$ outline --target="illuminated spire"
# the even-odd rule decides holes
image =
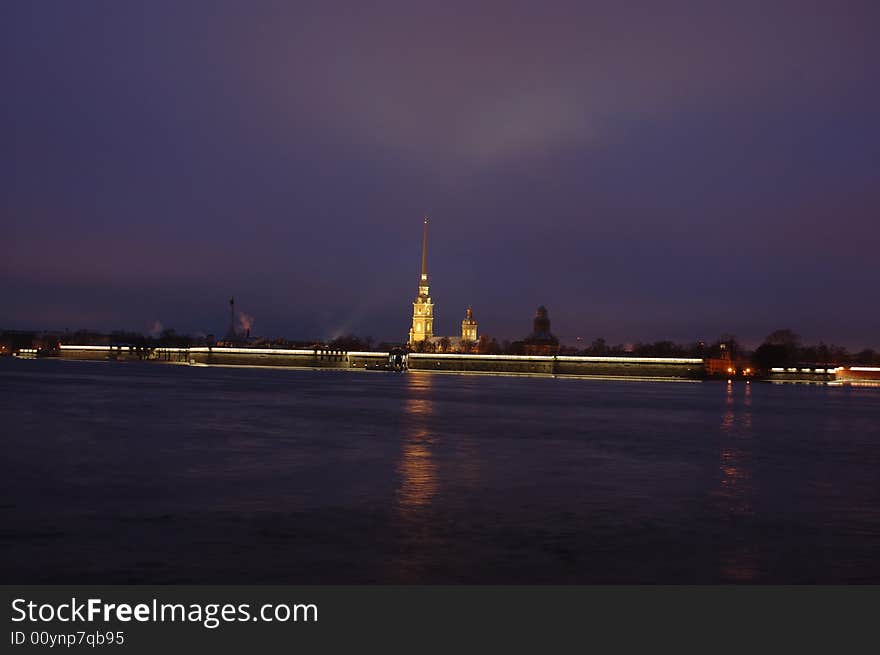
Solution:
[[[413,302],[413,316],[412,327],[409,334],[409,343],[413,344],[419,341],[431,341],[433,337],[433,303],[429,294],[429,286],[427,268],[427,231],[428,217],[424,216],[421,271],[418,289],[418,295]]]
[[[423,237],[423,242],[421,266],[421,280],[423,281],[427,280],[427,229],[428,219],[427,214],[424,218]]]

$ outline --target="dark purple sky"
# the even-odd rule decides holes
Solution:
[[[224,332],[230,294],[253,320],[256,334],[327,338],[346,332],[405,340],[417,283],[422,214],[431,215],[429,269],[439,334],[456,334],[467,303],[472,304],[482,332],[507,339],[526,335],[537,304],[547,305],[556,334],[618,341],[713,339],[726,331],[753,345],[775,328],[790,327],[808,339],[880,348],[880,5],[875,2],[436,2],[429,3],[151,2],[6,2],[0,8],[0,273],[3,293],[0,328],[78,328],[150,330],[157,321],[181,331]]]

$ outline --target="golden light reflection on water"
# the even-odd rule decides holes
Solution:
[[[430,438],[426,430],[414,429],[402,446],[398,470],[401,479],[398,491],[398,505],[407,515],[417,512],[421,509],[429,506],[436,492],[437,484],[437,468],[432,457]]]
[[[418,514],[429,506],[437,491],[437,466],[433,454],[434,438],[430,431],[429,422],[433,412],[433,402],[430,398],[431,375],[413,375],[408,374],[406,378],[411,396],[406,399],[403,408],[403,435],[400,456],[397,467],[400,481],[397,493],[397,508],[402,518],[413,520],[418,518]]]
[[[736,386],[728,383],[724,403],[724,409],[720,426],[719,455],[719,485],[714,495],[717,502],[717,511],[722,514],[720,520],[730,520],[745,527],[744,523],[754,514],[752,502],[755,484],[750,471],[751,445],[753,437],[751,384]],[[723,544],[721,550],[720,572],[723,579],[741,582],[754,580],[758,572],[758,557],[751,546],[737,544]]]
[[[436,438],[431,429],[431,422],[434,412],[434,401],[431,396],[432,374],[418,375],[410,372],[406,374],[407,397],[402,405],[400,454],[396,466],[398,482],[394,500],[394,514],[401,523],[401,553],[390,563],[393,569],[392,579],[409,582],[422,579],[427,560],[426,553],[432,541],[432,524],[428,515],[438,490],[438,467],[434,450]]]

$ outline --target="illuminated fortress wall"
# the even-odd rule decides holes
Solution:
[[[702,376],[704,369],[703,361],[698,359],[652,358],[613,358],[591,357],[436,354],[411,354],[407,357],[409,369],[423,371],[598,376],[695,378]],[[160,348],[152,351],[146,359],[161,362],[202,365],[263,366],[305,368],[358,369],[385,363],[389,358],[386,352],[349,352],[338,350],[216,347],[194,347],[190,348]],[[99,360],[136,361],[145,359],[144,354],[125,347],[64,345],[61,350],[61,358]]]
[[[203,347],[190,349],[190,362],[194,364],[211,365],[244,366],[262,366],[308,368],[349,368],[346,352],[339,350],[304,350],[244,348],[211,348]]]
[[[162,362],[204,365],[261,366],[307,368],[335,368],[339,369],[362,368],[369,364],[384,363],[388,357],[387,353],[375,352],[348,352],[340,350],[307,349],[243,348],[226,347],[158,348],[146,355],[128,347],[62,345],[60,354],[63,359],[92,360],[141,361],[145,360]]]
[[[602,357],[446,354],[409,353],[408,368],[415,371],[440,372],[564,375],[594,377],[621,377],[698,379],[706,376],[705,360],[685,358]],[[388,361],[388,353],[313,349],[240,348],[228,347],[158,348],[148,353],[124,346],[61,345],[60,357],[66,359],[108,361],[152,361],[178,364],[343,369],[349,370],[380,366]],[[865,367],[854,366],[830,368],[773,368],[768,380],[782,382],[826,382],[880,384],[880,367]]]
[[[565,375],[586,376],[695,378],[702,377],[705,370],[703,360],[679,358],[594,357],[487,355],[437,354],[423,354],[411,353],[408,357],[408,368],[420,371]],[[127,347],[63,345],[61,349],[61,357],[66,359],[134,361],[142,360],[195,365],[260,366],[306,368],[359,369],[387,362],[388,354],[381,352],[350,352],[339,350],[217,347],[159,348],[145,355]]]
[[[445,354],[412,354],[407,358],[410,370],[435,371],[533,374],[609,377],[684,378],[700,378],[704,376],[705,369],[703,360],[686,358],[588,357],[543,356],[471,355]]]

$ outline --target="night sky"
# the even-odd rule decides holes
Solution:
[[[871,2],[390,2],[4,2],[0,8],[0,328],[152,330],[159,325],[182,332],[225,332],[230,295],[260,335],[326,339],[346,333],[405,341],[418,282],[422,216],[430,215],[429,269],[437,316],[435,334],[457,335],[466,306],[472,303],[481,331],[502,339],[524,337],[539,303],[548,306],[554,332],[565,341],[603,337],[612,343],[667,339],[685,342],[731,333],[753,346],[774,329],[791,327],[806,340],[880,348],[880,4]]]

